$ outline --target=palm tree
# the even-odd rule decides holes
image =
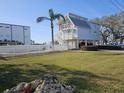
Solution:
[[[36,21],[38,22],[36,23],[42,22],[44,20],[49,20],[51,23],[51,28],[52,42],[52,46],[54,46],[54,25],[53,21],[57,20],[56,19],[60,20],[62,18],[65,22],[65,19],[63,15],[58,13],[59,14],[55,14],[53,10],[51,9],[49,9],[49,17],[38,17]]]

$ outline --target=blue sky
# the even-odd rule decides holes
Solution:
[[[31,27],[31,39],[37,41],[35,42],[40,42],[47,41],[51,40],[50,23],[46,21],[43,22],[38,24],[36,22],[36,18],[39,16],[48,16],[48,9],[52,8],[55,12],[59,13],[66,14],[69,12],[71,12],[88,18],[91,19],[98,17],[106,16],[109,15],[114,14],[119,12],[121,11],[110,2],[112,0],[0,0],[0,23],[8,23],[13,24],[26,25]],[[124,1],[122,0],[117,0],[121,3],[124,3]],[[57,27],[55,27],[55,32],[57,32]]]

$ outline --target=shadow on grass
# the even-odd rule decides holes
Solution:
[[[0,60],[5,60],[6,62],[7,58],[7,57],[0,56]]]
[[[99,55],[107,55],[105,56],[111,55],[109,56],[113,55],[111,56],[117,56],[124,55],[124,53],[118,53],[112,52],[114,53],[111,52],[107,52],[109,53],[99,53]]]
[[[88,91],[95,92],[95,93],[100,91],[100,86],[95,83],[96,82],[92,82],[90,81],[94,78],[95,79],[99,79],[113,81],[119,81],[111,78],[106,77],[102,77],[89,72],[83,71],[78,71],[66,69],[55,65],[50,65],[38,64],[34,64],[36,65],[40,67],[41,68],[34,68],[35,66],[33,68],[28,65],[23,64],[19,65],[12,65],[8,64],[8,65],[3,64],[1,65],[0,66],[0,92],[8,88],[10,88],[17,85],[18,83],[23,82],[29,82],[33,80],[34,79],[40,78],[45,74],[49,73],[51,74],[55,74],[60,77],[65,78],[64,82],[65,81],[68,84],[72,84],[76,86],[76,93],[82,93],[85,91],[83,90]]]
[[[0,65],[0,92],[1,93],[1,91],[6,90],[4,89],[10,88],[16,85],[21,82],[29,82],[35,78],[37,78],[41,76],[45,73],[43,70],[31,69],[26,70],[24,69],[19,68],[22,66],[27,66],[24,64],[20,64],[22,65]]]

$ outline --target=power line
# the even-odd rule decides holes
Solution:
[[[119,0],[117,1],[121,3],[120,4],[124,7],[124,0]]]
[[[117,8],[121,11],[123,10],[112,0],[110,0],[111,4]]]
[[[124,6],[117,0],[114,1],[120,6],[118,7],[124,8]]]

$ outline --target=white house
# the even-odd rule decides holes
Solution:
[[[12,40],[20,42],[26,45],[30,45],[31,43],[30,39],[31,41],[30,33],[30,27],[29,26],[25,26],[10,24],[0,23],[0,40],[3,41],[5,40],[14,41]]]
[[[59,44],[63,45],[64,44],[68,45],[68,48],[72,49],[77,48],[77,49],[81,46],[96,45],[100,39],[101,38],[100,31],[100,27],[102,27],[98,24],[96,24],[92,22],[88,21],[88,19],[71,13],[68,13],[65,17],[66,21],[64,22],[59,23],[59,30],[57,34],[57,39],[59,43]]]

